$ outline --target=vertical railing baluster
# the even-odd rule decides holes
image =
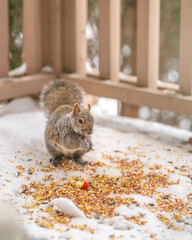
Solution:
[[[8,21],[8,1],[6,0],[0,0],[0,77],[4,77],[8,76],[9,66],[9,35],[8,28],[9,30]]]
[[[58,77],[61,70],[61,0],[41,0],[41,18],[42,40],[42,64],[45,65],[49,65],[53,67],[54,71]]]
[[[179,80],[180,92],[184,94],[191,95],[192,95],[192,24],[192,1],[190,0],[182,0],[181,3],[181,14],[180,35],[180,69]]]
[[[160,28],[159,30],[160,18],[160,0],[138,0],[137,3],[137,54],[136,67],[136,71],[138,78],[138,86],[152,88],[156,88],[159,75],[159,36]]]
[[[52,40],[51,44],[52,54],[52,62],[51,62],[55,71],[57,78],[62,69],[61,62],[61,23],[61,0],[57,0],[53,1],[51,0],[51,12],[52,26],[51,24],[52,32]]]
[[[41,55],[42,62],[42,66],[51,65],[51,60],[52,60],[51,56],[52,50],[52,44],[51,46],[53,36],[52,29],[53,23],[52,18],[53,14],[52,12],[52,8],[51,8],[54,3],[55,6],[55,0],[40,0],[40,21],[39,23],[41,27],[41,45],[42,57]]]
[[[116,83],[119,79],[120,57],[120,11],[121,1],[119,0],[99,0],[99,67],[100,77],[110,79]]]
[[[23,43],[23,60],[27,65],[27,74],[33,74],[39,72],[42,66],[42,48],[41,40],[42,42],[41,33],[41,12],[40,3],[42,3],[38,0],[26,0],[24,1],[23,2],[23,32],[24,36]]]
[[[75,72],[85,76],[86,72],[86,54],[87,50],[86,37],[86,32],[87,10],[87,0],[64,0],[60,3],[62,3],[62,14],[61,18],[62,24],[61,22],[62,35],[61,40],[62,38],[62,69],[67,72]]]
[[[139,107],[139,106],[129,104],[121,102],[120,107],[120,111],[119,111],[121,116],[125,116],[137,118],[138,117]],[[131,60],[132,75],[136,75],[136,18],[135,20],[131,20],[133,21],[133,26],[131,27],[135,27],[132,38],[131,51]]]

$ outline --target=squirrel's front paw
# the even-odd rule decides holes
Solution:
[[[81,146],[81,147],[87,151],[89,150],[89,143],[87,139],[83,139]]]
[[[90,140],[89,143],[89,151],[93,149],[93,144]]]

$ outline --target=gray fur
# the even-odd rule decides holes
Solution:
[[[45,85],[40,95],[40,103],[42,108],[45,112],[48,115],[52,113],[55,109],[61,105],[68,105],[72,106],[76,103],[78,103],[81,105],[85,104],[85,93],[83,89],[67,80],[61,79],[52,80],[49,84]]]
[[[88,109],[81,106],[81,107],[76,103],[78,111],[74,111],[74,106],[77,101],[80,105],[84,101],[85,95],[82,89],[73,84],[68,81],[62,80],[57,80],[53,82],[44,87],[40,96],[41,106],[42,104],[43,108],[48,115],[48,120],[45,132],[45,140],[47,148],[50,153],[53,157],[53,164],[56,165],[60,164],[62,160],[67,159],[75,159],[78,163],[84,164],[81,158],[87,152],[92,149],[91,137],[94,121],[93,117]],[[80,124],[80,119],[83,120],[83,124]]]

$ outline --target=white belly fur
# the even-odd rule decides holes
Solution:
[[[58,148],[63,154],[67,156],[68,155],[69,155],[73,156],[75,152],[80,150],[81,151],[85,150],[81,147],[74,149],[69,149],[64,146],[57,143],[56,144]]]

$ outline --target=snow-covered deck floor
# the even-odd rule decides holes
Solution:
[[[44,145],[44,131],[46,119],[35,102],[28,98],[13,101],[0,111],[0,198],[20,210],[19,222],[33,239],[114,239],[192,239],[192,187],[191,183],[192,175],[192,145],[186,142],[192,134],[188,132],[157,124],[126,118],[95,117],[97,123],[107,124],[126,131],[120,131],[96,124],[93,136],[94,150],[83,157],[91,163],[84,167],[79,166],[72,162],[65,164],[61,167],[55,168],[49,162],[50,157]],[[72,200],[76,206],[84,212],[87,218],[68,218],[59,211],[55,211],[55,202],[51,200],[57,197],[66,197]],[[68,183],[70,176],[86,179],[91,184],[87,190],[76,189]],[[140,133],[135,130],[151,133],[147,134]]]

